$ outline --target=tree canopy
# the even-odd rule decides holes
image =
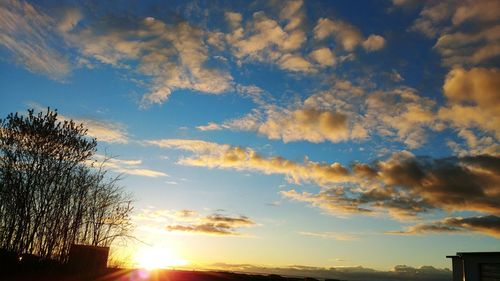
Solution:
[[[77,124],[72,120],[59,121],[57,111],[48,108],[45,112],[36,113],[32,108],[26,115],[12,113],[0,121],[0,248],[22,254],[31,254],[63,261],[67,259],[70,247],[74,243],[98,246],[109,246],[116,238],[127,237],[131,229],[130,214],[132,210],[131,196],[118,185],[119,177],[110,177],[105,169],[105,163],[97,163],[91,159],[96,152],[97,140],[89,137],[83,124]]]

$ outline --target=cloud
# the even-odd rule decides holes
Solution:
[[[372,51],[376,51],[381,49],[385,47],[386,41],[382,36],[371,34],[362,44],[363,48],[368,51],[370,52]]]
[[[221,130],[222,128],[221,126],[213,122],[210,122],[206,125],[202,125],[195,127],[199,130],[204,131],[208,131]]]
[[[351,140],[363,141],[374,135],[378,135],[386,139],[403,142],[410,148],[418,148],[426,142],[428,130],[443,130],[442,120],[437,119],[435,112],[436,105],[434,100],[418,95],[415,89],[404,87],[400,87],[387,90],[368,91],[363,87],[357,86],[348,81],[339,80],[328,90],[314,93],[302,101],[293,103],[287,106],[272,103],[262,104],[256,109],[242,117],[222,122],[221,125],[213,122],[199,129],[225,129],[247,131],[254,131],[271,139],[285,142],[306,141],[317,143],[328,141],[334,143]]]
[[[337,25],[330,35],[340,40],[349,53],[336,57],[334,51],[324,46],[317,46],[316,42],[308,41],[306,18],[303,1],[274,2],[277,14],[271,15],[266,11],[256,11],[249,17],[243,17],[241,13],[228,11],[224,15],[229,27],[229,32],[225,33],[218,30],[210,31],[183,21],[170,22],[151,17],[139,18],[135,17],[119,18],[109,14],[96,18],[85,14],[84,8],[78,9],[73,7],[64,9],[57,17],[51,18],[27,3],[9,0],[11,4],[7,5],[0,11],[4,14],[0,23],[3,27],[0,42],[15,55],[17,61],[32,71],[46,74],[57,80],[64,78],[70,71],[68,59],[72,59],[79,67],[93,68],[99,64],[106,64],[116,68],[135,70],[129,72],[131,80],[139,81],[149,89],[143,96],[141,105],[162,104],[167,100],[173,91],[184,89],[211,94],[221,94],[234,89],[233,76],[223,67],[216,67],[212,60],[222,58],[219,53],[228,50],[239,66],[244,62],[264,62],[274,64],[286,71],[298,73],[315,73],[323,68],[333,66],[352,57],[353,48],[361,44],[368,51],[378,50],[385,45],[385,41],[380,35],[374,35],[364,38],[357,28],[347,22],[324,19]],[[70,58],[63,57],[57,50],[63,47],[72,51],[67,53]]]
[[[323,47],[324,48],[319,48],[311,52],[310,56],[315,62],[322,66],[332,66],[336,64],[337,60],[334,54],[329,48]]]
[[[495,154],[498,154],[498,139],[500,139],[500,99],[498,95],[498,90],[500,86],[500,71],[495,68],[477,68],[476,67],[468,70],[461,68],[452,69],[447,76],[443,88],[444,95],[447,99],[447,105],[440,108],[437,115],[443,120],[450,122],[452,126],[459,130],[459,135],[467,140],[467,143],[472,151],[478,153],[496,150]],[[480,130],[485,136],[479,139],[471,129]]]
[[[315,39],[320,40],[324,40],[330,36],[334,36],[335,40],[341,45],[343,49],[349,51],[353,51],[355,47],[363,42],[363,38],[361,32],[354,26],[350,24],[343,21],[339,20],[334,21],[326,18],[320,18],[317,23],[314,29],[314,35]]]
[[[225,215],[218,213],[204,215],[194,210],[187,209],[177,210],[150,208],[141,209],[133,218],[141,225],[145,227],[145,229],[163,233],[170,233],[204,235],[227,236],[233,236],[246,237],[244,233],[239,232],[239,229],[244,228],[254,227],[258,224],[246,216],[241,215],[237,216]]]
[[[492,155],[500,155],[500,144],[495,139],[495,137],[486,135],[479,136],[472,130],[462,128],[458,130],[458,136],[465,140],[465,144],[461,144],[456,142],[452,140],[448,140],[447,145],[452,149],[455,154],[460,156],[475,155],[487,154]]]
[[[272,100],[274,99],[272,95],[263,89],[255,85],[247,85],[237,84],[235,88],[236,92],[242,96],[250,99],[256,104],[261,106],[266,105],[267,101]]]
[[[487,216],[464,217],[451,217],[429,223],[418,224],[410,227],[403,231],[392,231],[387,233],[393,234],[410,235],[416,234],[439,233],[454,233],[470,231],[487,235],[497,238],[500,238],[500,217],[492,215]]]
[[[57,29],[61,32],[68,32],[74,29],[83,16],[79,9],[73,8],[68,8],[70,9],[66,9],[62,18],[58,23],[57,25]]]
[[[88,135],[95,138],[99,141],[111,143],[117,143],[124,144],[128,143],[129,139],[128,132],[121,123],[117,123],[113,122],[94,119],[78,118],[74,118],[73,121],[78,124],[83,124],[88,131],[87,132]],[[60,116],[62,120],[69,120],[66,116]]]
[[[258,133],[265,135],[271,139],[281,139],[285,142],[304,140],[317,143],[327,140],[333,142],[338,142],[349,138],[349,130],[347,120],[347,116],[341,113],[326,110],[304,109],[289,110],[285,109],[270,108],[267,114],[267,118],[258,128]]]
[[[7,0],[0,3],[0,45],[7,49],[13,56],[14,61],[34,73],[39,73],[47,76],[55,80],[62,80],[69,74],[71,67],[66,57],[59,53],[56,42],[58,38],[54,35],[55,23],[51,17],[40,11],[35,6],[23,1]]]
[[[315,72],[315,69],[314,69],[312,64],[300,55],[296,55],[286,54],[280,58],[279,63],[282,69],[293,71],[311,72]]]
[[[126,174],[139,176],[150,177],[165,177],[169,176],[165,173],[160,171],[149,169],[141,168],[142,160],[124,160],[115,158],[111,158],[100,154],[95,154],[92,159],[98,162],[89,161],[88,164],[93,164],[96,166],[101,166],[104,168],[112,170],[116,172]]]
[[[189,222],[196,221],[200,214],[197,211],[188,209],[175,210],[167,209],[159,209],[150,207],[139,210],[136,214],[134,214],[133,218],[138,221],[142,224],[147,223],[156,223],[164,225],[173,221],[178,222]]]
[[[225,17],[231,28],[235,29],[241,26],[242,19],[242,15],[240,13],[234,12],[225,12]]]
[[[341,20],[333,20],[326,18],[320,18],[317,23],[314,29],[314,38],[317,40],[324,40],[331,36],[332,36],[339,45],[341,45],[344,50],[350,52],[354,50],[357,46],[362,45],[365,50],[370,51],[375,51],[385,47],[385,39],[381,36],[372,34],[365,40],[360,30],[351,24]]]
[[[366,214],[371,214],[373,211],[367,208],[361,207],[362,202],[357,198],[349,198],[343,188],[329,188],[316,194],[305,192],[299,192],[293,189],[279,192],[282,196],[290,200],[304,202],[309,204],[314,207],[319,208],[332,215],[339,216]]]
[[[500,55],[500,38],[498,35],[500,12],[500,5],[494,0],[474,1],[468,0],[466,1],[432,1],[426,2],[418,17],[410,29],[416,31],[421,32],[428,37],[433,38],[437,37],[438,39],[434,47],[442,56],[444,65],[448,66],[463,65],[477,65],[482,63],[486,63],[491,59]]]
[[[445,32],[450,25],[456,27],[466,23],[480,23],[497,22],[500,12],[500,8],[497,2],[493,0],[474,1],[468,0],[459,2],[451,1],[427,2],[420,13],[420,17],[415,21],[412,27],[413,30],[421,32],[430,37],[433,37],[441,33]]]
[[[259,103],[260,107],[243,117],[226,121],[218,125],[218,128],[247,131],[254,131],[271,139],[279,139],[285,142],[290,142],[304,140],[316,143],[327,141],[334,142],[334,143],[351,139],[362,139],[366,137],[367,133],[356,121],[351,105],[343,101],[341,97],[345,97],[362,94],[363,90],[349,83],[339,82],[336,89],[326,92],[322,92],[312,95],[300,103],[296,102],[287,107],[271,103]]]
[[[195,140],[174,140],[149,141],[145,143],[168,148],[180,149],[194,152],[194,156],[181,158],[178,163],[190,166],[260,172],[266,174],[281,174],[291,182],[298,184],[306,182],[311,182],[321,187],[319,193],[300,192],[293,189],[281,192],[282,196],[293,200],[305,202],[334,215],[367,214],[387,213],[394,218],[401,219],[418,216],[433,210],[460,211],[473,211],[496,215],[500,214],[500,196],[498,183],[500,182],[500,158],[489,155],[441,158],[417,157],[408,152],[395,153],[389,159],[371,164],[354,163],[351,168],[345,167],[339,163],[319,163],[306,159],[301,163],[296,162],[279,157],[265,157],[250,148],[242,148]]]
[[[158,19],[147,17],[143,19],[128,18],[126,24],[121,19],[120,24],[116,24],[117,19],[110,18],[105,21],[96,22],[84,28],[67,30],[63,35],[70,44],[77,47],[83,56],[119,68],[129,68],[136,63],[138,72],[151,78],[149,86],[150,90],[143,96],[143,105],[164,103],[173,91],[179,89],[187,89],[212,94],[219,94],[227,91],[231,88],[232,78],[228,72],[207,66],[209,59],[209,50],[205,40],[206,32],[185,22],[180,22],[173,24],[168,24]]]
[[[246,25],[243,25],[241,14],[233,12],[226,12],[226,18],[232,31],[226,35],[226,41],[235,58],[263,62],[271,62],[278,65],[284,70],[309,72],[313,71],[312,64],[301,56],[299,48],[306,42],[306,35],[302,24],[305,16],[302,10],[303,1],[288,1],[283,3],[282,9],[279,17],[284,26],[280,24],[277,20],[270,17],[264,12],[260,11],[253,13],[252,18],[247,20]]]
[[[129,142],[129,135],[124,125],[117,122],[113,122],[109,120],[104,120],[93,118],[79,118],[65,115],[61,114],[58,114],[58,119],[60,122],[71,121],[78,125],[83,125],[84,128],[87,129],[87,135],[94,138],[100,142],[114,143],[125,144]],[[34,102],[30,102],[26,105],[38,111],[42,112],[47,110],[46,106]]]
[[[392,137],[403,142],[410,148],[416,148],[421,146],[426,140],[426,129],[436,126],[435,114],[434,110],[435,102],[428,98],[419,96],[414,89],[402,87],[389,91],[376,91],[368,95],[365,100],[366,111],[364,112],[363,124],[383,137]]]
[[[341,241],[349,241],[356,240],[359,238],[358,237],[354,235],[346,234],[331,232],[312,232],[302,231],[297,233],[306,236],[316,237]]]
[[[255,225],[255,223],[247,217],[245,216],[234,217],[221,215],[222,214],[214,214],[208,216],[199,218],[197,222],[189,224],[182,224],[168,225],[166,228],[167,231],[176,232],[185,232],[189,233],[210,235],[225,236],[238,236],[242,234],[235,230],[243,227],[251,227]]]
[[[224,152],[230,149],[231,147],[230,145],[220,144],[199,140],[177,139],[163,139],[159,140],[148,140],[144,141],[144,144],[149,145],[153,145],[164,148],[172,148],[185,150],[201,154],[219,154]]]
[[[284,175],[292,182],[298,183],[306,181],[311,181],[320,184],[324,184],[343,181],[348,173],[348,171],[338,163],[326,164],[318,163],[305,159],[302,164],[279,157],[270,157],[266,158],[250,148],[235,147],[228,145],[202,141],[198,140],[166,139],[162,140],[145,141],[145,144],[154,145],[166,148],[180,149],[194,152],[196,156],[179,159],[179,163],[184,165],[205,167],[212,168],[226,168],[240,170],[256,171],[266,174],[280,174]]]
[[[442,56],[444,65],[448,66],[459,65],[477,65],[494,58],[500,55],[500,25],[496,25],[494,26],[485,28],[474,33],[466,33],[459,31],[453,33],[445,34],[439,37],[434,47]]]
[[[244,272],[262,274],[278,274],[284,276],[291,276],[310,277],[322,279],[357,280],[363,280],[384,281],[388,280],[397,281],[442,281],[449,280],[453,273],[448,269],[441,269],[430,266],[422,266],[418,268],[404,265],[397,265],[391,270],[385,271],[381,271],[369,268],[358,266],[342,266],[326,268],[321,267],[303,266],[266,267],[248,264],[238,264],[216,263],[206,268],[212,270],[220,270],[238,272]]]
[[[241,13],[231,12],[226,12],[225,17],[231,30],[225,37],[230,50],[239,62],[254,61],[276,64],[283,70],[299,73],[316,73],[321,68],[333,66],[349,57],[353,57],[352,53],[357,46],[361,46],[368,51],[375,51],[385,47],[385,39],[378,35],[371,35],[366,39],[357,27],[344,21],[324,18],[319,19],[313,31],[315,41],[309,39],[307,27],[305,23],[305,14],[302,1],[288,1],[284,2],[278,2],[274,4],[280,12],[277,19],[262,11],[258,11],[252,14],[252,17],[245,20]],[[334,52],[325,46],[321,46],[317,41],[323,41],[332,35],[339,46],[338,51],[345,54],[337,59]],[[305,55],[306,49],[309,55]],[[313,49],[312,53],[308,49]]]

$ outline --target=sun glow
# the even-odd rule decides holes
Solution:
[[[167,248],[161,247],[148,247],[138,250],[134,256],[134,261],[135,265],[141,268],[148,269],[148,270],[155,269],[170,268],[178,266],[183,266],[189,263],[185,260],[176,256],[172,251]]]

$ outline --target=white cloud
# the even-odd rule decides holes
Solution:
[[[101,166],[104,168],[112,170],[116,172],[131,175],[141,176],[148,177],[166,177],[169,175],[160,171],[150,169],[142,168],[142,160],[138,160],[134,159],[130,160],[126,160],[115,158],[111,158],[100,154],[96,154],[92,157],[94,161],[88,161],[87,164]]]
[[[210,122],[206,125],[202,125],[195,127],[199,130],[204,131],[208,131],[221,130],[222,128],[221,126],[215,123],[211,122]]]

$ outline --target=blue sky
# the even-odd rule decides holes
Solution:
[[[497,1],[312,1],[216,1],[128,2],[70,1],[64,2],[7,0],[0,3],[0,115],[31,109],[57,108],[62,118],[71,118],[86,125],[100,144],[96,159],[101,161],[105,155],[117,157],[107,163],[111,172],[124,174],[122,185],[136,197],[134,220],[137,225],[135,235],[157,248],[165,249],[194,267],[248,265],[278,267],[293,265],[391,270],[395,265],[449,267],[445,256],[458,251],[499,250],[500,224],[499,160],[500,116],[499,28],[500,6]],[[129,246],[120,256],[131,261],[141,245]]]

